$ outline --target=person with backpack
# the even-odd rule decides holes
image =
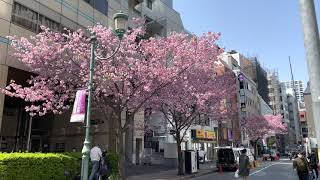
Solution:
[[[105,151],[102,153],[102,157],[100,161],[100,169],[99,174],[101,178],[100,180],[108,180],[108,179],[111,174],[111,165],[110,165],[108,160],[107,157],[107,151]]]
[[[303,153],[299,153],[297,158],[293,161],[293,167],[295,171],[296,169],[297,173],[297,174],[299,178],[299,180],[309,180],[309,165],[307,160],[304,156]]]
[[[313,150],[310,155],[308,159],[309,159],[310,164],[310,168],[314,173],[315,171],[316,178],[317,180],[319,176],[318,167],[318,160],[316,156],[315,151]]]

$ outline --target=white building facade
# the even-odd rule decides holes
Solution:
[[[304,85],[303,81],[299,80],[300,81],[286,81],[282,82],[286,88],[287,89],[295,89],[297,100],[303,103],[304,103],[304,95],[303,97],[304,89]]]
[[[289,130],[291,141],[295,139],[295,140],[294,144],[296,145],[300,143],[301,143],[302,139],[301,122],[300,124],[299,110],[297,102],[297,100],[294,95],[294,90],[292,89],[287,89],[287,95],[289,112],[290,128]]]

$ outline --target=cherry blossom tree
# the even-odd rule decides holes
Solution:
[[[257,155],[257,144],[258,140],[263,138],[268,135],[285,133],[287,130],[286,126],[282,123],[282,115],[275,115],[277,116],[271,115],[260,116],[256,115],[246,119],[245,122],[244,126],[246,130],[246,133],[252,142],[253,142],[255,151],[255,159]]]
[[[245,126],[245,131],[247,135],[253,144],[254,150],[254,157],[256,160],[258,152],[257,145],[258,141],[261,139],[270,132],[270,127],[266,119],[262,116],[260,116],[256,115],[246,119],[245,121],[244,128]]]
[[[220,75],[214,75],[212,66],[213,62],[209,62],[207,66],[200,66],[194,67],[180,78],[179,79],[175,79],[173,83],[163,89],[153,100],[153,108],[162,112],[170,128],[169,132],[174,138],[177,144],[178,164],[178,174],[183,175],[183,166],[181,144],[185,136],[191,125],[195,123],[195,119],[199,124],[203,120],[202,115],[207,117],[220,114],[222,116],[226,114],[224,107],[224,100],[235,94],[236,85],[234,76],[232,76],[231,72]]]
[[[264,117],[268,123],[271,128],[270,131],[270,133],[277,134],[282,134],[287,133],[287,126],[284,122],[283,124],[283,116],[280,114],[276,115],[265,115]]]
[[[107,60],[97,60],[95,64],[94,87],[94,104],[107,118],[111,116],[110,121],[110,130],[117,136],[115,149],[121,156],[122,168],[123,172],[124,155],[122,134],[129,128],[130,124],[128,120],[137,112],[141,110],[147,102],[157,95],[166,93],[163,89],[173,92],[168,86],[173,82],[177,82],[189,77],[184,74],[194,74],[192,69],[209,69],[208,63],[214,63],[222,50],[217,47],[215,43],[220,34],[208,33],[200,37],[191,37],[186,34],[174,33],[167,37],[160,38],[140,39],[145,32],[143,27],[134,28],[125,34],[121,41],[116,37],[111,29],[98,25],[89,29],[89,31],[96,34],[98,43],[96,55],[109,57],[118,49],[114,57]],[[60,113],[69,108],[69,104],[73,101],[77,89],[87,87],[89,70],[90,48],[90,39],[83,30],[65,33],[53,32],[44,27],[42,32],[28,39],[15,37],[10,38],[15,51],[14,55],[31,69],[38,76],[30,78],[28,87],[23,87],[13,82],[1,92],[10,96],[20,98],[34,104],[25,108],[31,115],[43,115],[49,112]],[[198,98],[196,102],[202,103],[208,95],[191,96]],[[126,112],[127,116],[124,125],[121,121],[121,112]],[[191,94],[194,87],[185,84],[184,88]]]

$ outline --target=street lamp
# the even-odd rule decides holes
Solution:
[[[127,26],[128,16],[123,13],[121,11],[118,13],[114,14],[113,19],[114,17],[115,27],[115,31],[116,35],[120,38],[118,39],[122,39],[123,35],[125,32],[127,28]]]
[[[95,62],[95,58],[105,60],[111,58],[115,55],[118,50],[120,46],[120,42],[119,41],[119,45],[115,51],[111,56],[104,58],[97,56],[96,55],[97,38],[94,32],[91,36],[90,38],[91,40],[90,70],[88,88],[88,96],[87,109],[86,118],[85,135],[85,139],[83,144],[82,155],[81,179],[82,180],[87,180],[88,178],[88,172],[89,158],[91,142],[89,135],[90,137],[91,106],[92,92],[93,84],[94,66]],[[126,30],[126,26],[128,18],[128,16],[121,12],[114,14],[115,28],[115,33],[117,37],[121,40]]]

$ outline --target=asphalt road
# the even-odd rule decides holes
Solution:
[[[298,178],[296,174],[297,173],[293,171],[292,166],[292,162],[288,161],[279,161],[275,162],[270,162],[264,163],[264,165],[258,169],[252,170],[250,175],[249,180],[298,180]],[[234,180],[234,172],[225,172],[223,173],[215,173],[208,175],[196,178],[193,179],[195,180],[213,180],[211,179],[218,180]]]

